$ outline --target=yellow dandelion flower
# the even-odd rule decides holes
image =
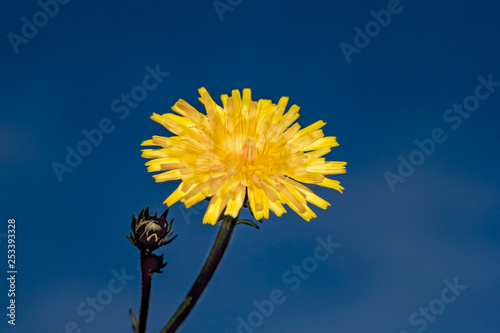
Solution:
[[[256,219],[269,218],[269,210],[280,216],[285,212],[284,203],[308,222],[317,215],[308,207],[308,202],[326,210],[330,204],[300,182],[328,187],[342,192],[343,188],[338,181],[326,178],[325,175],[345,173],[346,162],[326,161],[322,157],[338,144],[335,137],[325,137],[321,129],[325,124],[322,120],[302,129],[296,121],[299,116],[299,107],[293,104],[285,114],[288,97],[282,97],[276,105],[269,100],[251,101],[251,89],[244,89],[242,98],[238,90],[232,90],[232,96],[221,95],[222,107],[215,103],[205,88],[199,88],[200,98],[206,109],[206,116],[181,99],[171,109],[180,115],[169,113],[161,115],[155,113],[150,117],[175,135],[170,137],[154,136],[141,144],[145,146],[159,146],[160,149],[143,149],[142,156],[151,160],[146,163],[149,172],[165,171],[154,176],[156,182],[182,180],[178,188],[163,202],[169,206],[180,200],[188,208],[210,196],[211,198],[202,223],[216,224],[222,214],[237,217],[243,205],[247,203]]]

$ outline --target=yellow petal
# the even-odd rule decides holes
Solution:
[[[322,137],[308,145],[304,147],[304,151],[315,150],[320,149],[326,147],[331,148],[339,145],[336,139],[336,137]]]
[[[235,218],[237,217],[240,211],[244,201],[246,193],[246,188],[243,184],[239,184],[235,186],[235,188],[231,191],[231,195],[228,201],[228,204],[226,209],[225,212],[226,215],[229,215]]]
[[[181,172],[178,170],[173,170],[159,174],[152,176],[154,177],[156,182],[162,182],[172,180],[177,180],[182,178]]]
[[[341,186],[339,181],[326,178],[324,180],[317,184],[318,185],[334,189],[342,193],[344,189],[345,188]]]
[[[346,172],[345,169],[346,162],[328,162],[322,165],[309,166],[307,167],[307,171],[314,172],[318,172],[326,175],[331,174],[341,174]]]

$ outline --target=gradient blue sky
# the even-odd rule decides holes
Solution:
[[[199,108],[197,89],[204,85],[215,98],[234,89],[251,88],[254,98],[278,99],[290,95],[290,102],[301,107],[300,125],[306,126],[320,119],[326,120],[325,134],[337,136],[341,145],[326,157],[347,162],[347,174],[335,177],[346,187],[344,194],[317,187],[315,191],[333,204],[325,211],[313,208],[319,217],[308,224],[292,212],[280,218],[273,216],[258,231],[245,226],[238,227],[230,247],[207,290],[179,332],[238,332],[238,316],[246,319],[256,309],[252,301],[268,300],[273,289],[281,289],[286,299],[254,332],[418,332],[424,324],[412,326],[408,317],[441,297],[445,279],[469,286],[421,332],[499,332],[500,290],[499,155],[500,88],[479,104],[479,108],[455,129],[442,118],[447,110],[475,93],[479,75],[500,82],[500,6],[490,1],[449,1],[402,0],[398,12],[348,64],[339,46],[342,42],[354,44],[356,26],[363,29],[373,18],[369,11],[386,9],[389,1],[231,1],[236,5],[220,19],[211,1],[70,1],[15,52],[7,36],[10,32],[20,35],[24,17],[31,19],[42,8],[34,1],[8,1],[1,5],[0,82],[0,124],[1,252],[6,253],[7,218],[17,219],[17,326],[13,329],[1,313],[0,331],[61,333],[72,320],[82,332],[130,332],[129,306],[138,312],[140,292],[137,252],[123,236],[129,232],[131,215],[147,205],[163,212],[162,202],[178,183],[155,183],[144,167],[139,144],[153,135],[169,134],[148,118],[153,112],[164,113],[181,97]],[[161,251],[169,263],[163,275],[154,277],[148,332],[158,332],[190,288],[216,234],[218,228],[200,224],[204,205],[188,210],[178,204],[170,209],[178,239]],[[51,165],[55,161],[65,163],[67,145],[74,149],[85,138],[81,131],[94,129],[107,117],[115,128],[60,182]],[[397,183],[392,192],[383,173],[397,173],[400,155],[407,159],[417,147],[413,141],[428,139],[435,128],[441,128],[447,136],[404,183]],[[313,253],[319,237],[328,238],[341,245],[293,292],[281,276]],[[126,118],[111,110],[113,101],[142,83],[148,65],[170,73]],[[75,312],[80,304],[106,290],[115,270],[135,277],[92,320]],[[0,290],[3,312],[7,304],[5,279]],[[2,254],[1,270],[6,271],[6,260]]]

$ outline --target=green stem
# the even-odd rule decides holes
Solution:
[[[140,258],[141,263],[142,287],[141,303],[140,307],[139,320],[136,329],[136,333],[145,333],[149,306],[149,302],[151,290],[152,274],[150,274],[150,269],[145,261],[145,257],[146,257],[145,253],[141,251]]]
[[[172,333],[176,331],[188,315],[195,305],[213,275],[227,248],[236,224],[237,218],[227,216],[222,220],[220,228],[209,255],[197,279],[184,300],[169,321],[160,332],[163,333]]]

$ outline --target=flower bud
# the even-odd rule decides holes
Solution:
[[[157,212],[155,212],[154,216],[149,216],[149,208],[142,209],[137,219],[133,214],[132,226],[131,224],[132,231],[129,236],[126,236],[133,245],[137,247],[143,252],[150,253],[156,249],[173,241],[176,236],[170,238],[174,232],[171,229],[173,220],[167,222],[166,217],[168,212],[168,208],[160,217],[157,217]]]

